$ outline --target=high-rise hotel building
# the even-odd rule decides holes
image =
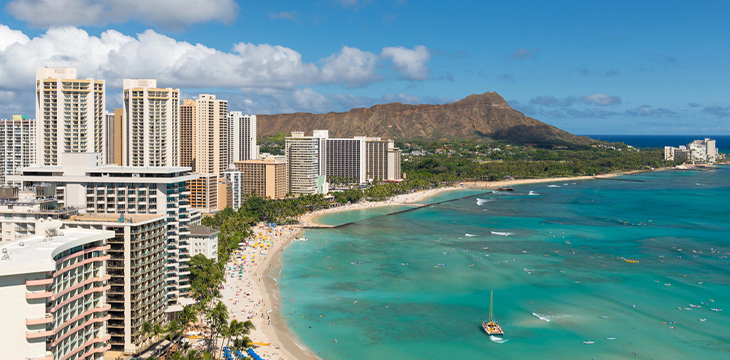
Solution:
[[[76,68],[36,68],[36,144],[37,148],[36,155],[37,159],[34,163],[41,165],[60,165],[60,154],[67,153],[94,152],[101,153],[105,159],[107,147],[105,143],[106,123],[104,116],[105,104],[105,84],[103,80],[87,79],[76,79]]]
[[[0,120],[0,185],[5,184],[5,176],[14,174],[20,170],[20,168],[28,166],[36,161],[36,129],[35,120],[29,119],[24,115],[13,115],[13,119],[4,119]]]
[[[123,79],[123,123],[122,146],[122,165],[127,166],[172,167],[179,166],[180,155],[179,90],[170,88],[158,88],[156,79]]]
[[[353,138],[328,138],[326,141],[326,174],[329,179],[336,177],[343,180],[347,183],[356,183],[361,184],[366,182],[366,137],[355,137]]]
[[[292,132],[290,137],[285,138],[285,145],[286,171],[285,175],[287,191],[296,194],[307,194],[326,193],[328,189],[326,181],[326,141],[328,137],[328,130],[314,130],[312,136],[305,136],[303,132]]]
[[[367,178],[369,181],[376,180],[402,180],[401,165],[401,149],[394,147],[394,140],[382,140],[378,137],[366,138],[366,166]]]
[[[254,160],[258,159],[256,142],[257,134],[256,115],[245,115],[238,111],[231,111],[228,116],[229,120],[230,146],[231,162],[238,161]]]
[[[195,149],[194,155],[195,161],[195,171],[201,174],[211,174],[220,175],[223,171],[227,169],[230,163],[229,151],[228,104],[227,100],[218,100],[215,95],[201,94],[195,103],[195,131],[194,129]]]
[[[180,131],[181,137],[180,142],[181,146],[180,151],[180,166],[187,167],[192,167],[195,172],[195,166],[193,160],[195,156],[195,119],[196,113],[195,108],[196,100],[184,99],[182,104],[180,106]]]

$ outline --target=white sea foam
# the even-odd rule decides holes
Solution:
[[[541,320],[548,322],[551,322],[551,320],[544,316],[540,314],[533,312],[532,315],[540,319]]]
[[[533,312],[532,315],[540,319],[541,320],[548,322],[565,318],[572,317],[572,315],[562,314],[553,315],[553,314],[548,315],[544,314],[541,314]]]
[[[555,188],[559,188],[561,186],[557,185],[548,185],[547,187]]]
[[[477,205],[480,206],[484,204],[485,203],[490,202],[495,200],[493,199],[483,199],[477,198]]]
[[[508,232],[501,232],[491,231],[491,233],[495,235],[506,236],[514,235],[514,233]]]
[[[490,340],[496,343],[504,343],[508,341],[508,340],[501,337],[497,336],[490,335]]]
[[[533,191],[530,191],[528,195],[533,196],[539,196],[540,194]]]
[[[468,234],[468,233],[464,235],[468,237],[474,237],[478,235]]]

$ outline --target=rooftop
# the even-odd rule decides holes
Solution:
[[[191,236],[209,236],[220,233],[216,230],[202,225],[189,225],[190,235]]]
[[[89,222],[108,223],[118,223],[121,215],[124,219],[123,223],[130,223],[134,224],[163,219],[167,218],[167,215],[155,214],[95,214],[82,214],[71,216],[67,221]]]
[[[0,245],[0,254],[4,259],[6,252],[9,259],[0,260],[0,276],[37,272],[52,271],[56,270],[56,264],[52,257],[71,248],[91,242],[112,238],[115,234],[111,231],[79,229],[62,229],[57,236],[48,237],[41,235],[31,236]]]

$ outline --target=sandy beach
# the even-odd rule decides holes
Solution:
[[[272,230],[261,227],[253,228],[256,238],[253,242],[259,242],[260,246],[255,248],[248,246],[234,256],[234,260],[226,265],[226,279],[224,288],[221,292],[224,304],[229,308],[230,320],[235,319],[241,321],[251,320],[256,328],[248,337],[259,347],[254,350],[264,359],[284,360],[297,359],[318,359],[299,347],[286,331],[286,325],[281,322],[282,318],[278,308],[278,287],[272,276],[277,277],[281,267],[280,254],[286,246],[300,234],[300,226],[282,226]]]

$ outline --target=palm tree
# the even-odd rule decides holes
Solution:
[[[222,302],[218,302],[215,307],[214,307],[209,311],[208,316],[210,322],[212,326],[211,332],[211,336],[209,344],[209,352],[212,352],[214,342],[216,338],[216,334],[221,328],[224,323],[227,327],[229,315],[226,306]]]
[[[197,322],[197,318],[195,308],[189,305],[185,305],[187,306],[184,306],[183,310],[180,314],[179,319],[180,324],[183,328],[183,330],[187,328],[190,324],[190,323],[194,323]]]
[[[193,349],[187,352],[187,358],[186,356],[185,360],[203,360],[203,355],[198,351]]]
[[[181,334],[183,329],[179,322],[177,320],[173,320],[168,323],[165,327],[164,332],[165,333],[168,340],[172,342],[177,336]]]

